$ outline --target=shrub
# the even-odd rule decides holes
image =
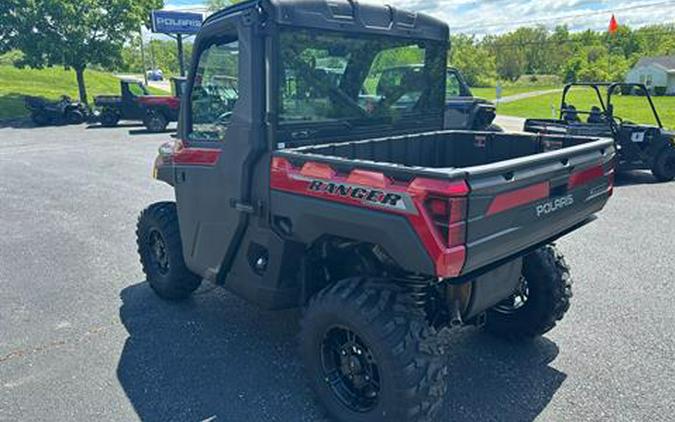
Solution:
[[[660,87],[654,87],[654,94],[657,96],[664,96],[666,93],[667,87],[663,86],[658,86]]]

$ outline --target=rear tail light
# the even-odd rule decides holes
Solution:
[[[446,181],[422,178],[416,178],[409,186],[408,191],[423,209],[423,224],[429,227],[428,250],[434,262],[437,276],[442,278],[455,277],[460,274],[466,260],[467,198],[470,191],[465,181]]]
[[[463,245],[466,238],[466,223],[465,225],[467,207],[466,205],[467,201],[465,197],[447,198],[436,196],[429,196],[425,202],[425,206],[431,218],[436,229],[441,236],[446,246],[450,248]]]
[[[600,165],[583,170],[572,173],[569,178],[568,185],[568,191],[578,187],[588,183],[594,180],[605,176],[605,172],[602,166]]]

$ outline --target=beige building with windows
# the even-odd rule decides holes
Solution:
[[[675,95],[675,55],[670,56],[650,57],[643,57],[627,75],[626,82],[631,83],[643,83],[649,87],[652,92],[659,94]]]

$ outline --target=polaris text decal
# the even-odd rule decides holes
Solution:
[[[322,181],[323,180],[309,180],[308,190],[312,192],[318,193],[356,200],[368,205],[398,210],[406,212],[415,213],[415,209],[411,199],[407,194],[403,193],[387,192],[363,186],[354,185]]]
[[[544,216],[563,209],[572,206],[574,203],[574,199],[571,194],[566,196],[554,199],[542,204],[536,206],[536,212],[538,217]]]

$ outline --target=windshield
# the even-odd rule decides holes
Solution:
[[[408,117],[437,115],[442,116],[445,72],[445,56],[442,43],[391,37],[337,34],[322,32],[283,30],[281,36],[281,68],[279,116],[280,124],[323,122],[328,121],[348,121],[352,125],[394,124]]]

